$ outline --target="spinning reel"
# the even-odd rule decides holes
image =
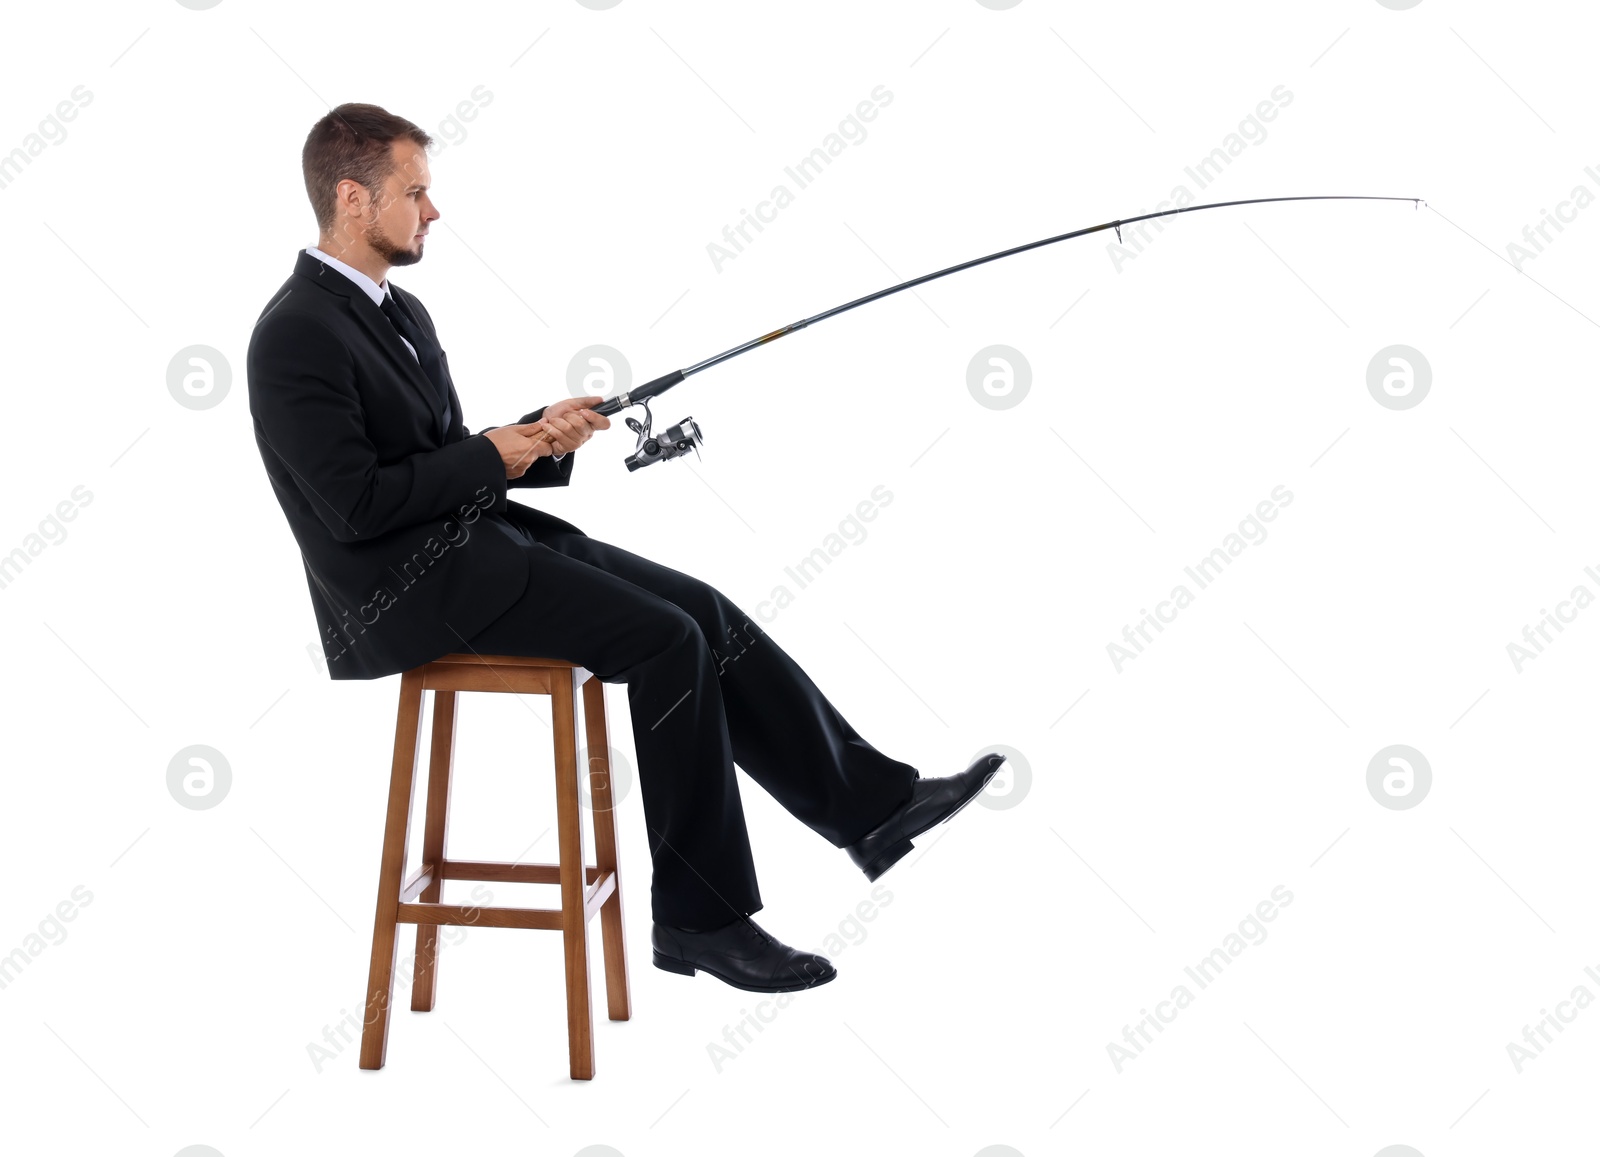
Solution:
[[[651,432],[652,417],[648,399],[640,399],[636,403],[644,408],[645,414],[643,423],[631,417],[624,418],[627,426],[636,433],[638,440],[635,451],[624,459],[630,472],[643,466],[681,456],[692,448],[699,458],[698,446],[704,439],[697,423],[691,417],[687,417],[661,434],[653,436]]]

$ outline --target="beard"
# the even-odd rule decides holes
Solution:
[[[420,247],[415,250],[397,245],[392,240],[383,230],[380,224],[375,220],[366,224],[364,231],[364,238],[373,251],[389,265],[395,267],[412,265],[420,261],[422,256]]]

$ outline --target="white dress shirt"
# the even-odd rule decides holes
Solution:
[[[315,247],[306,247],[305,252],[317,258],[344,275],[362,289],[365,294],[381,309],[384,299],[390,295],[387,277],[381,285],[362,272]],[[397,330],[397,334],[416,359],[417,355],[415,348]],[[552,457],[558,461],[565,456],[565,452],[555,452]]]

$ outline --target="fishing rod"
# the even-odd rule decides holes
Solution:
[[[592,409],[599,414],[610,415],[632,405],[643,405],[646,414],[642,423],[630,417],[624,420],[639,438],[635,451],[625,459],[629,470],[683,455],[704,441],[699,426],[689,417],[658,435],[652,435],[649,401],[686,378],[729,359],[848,310],[944,276],[1017,253],[1114,228],[1120,244],[1122,226],[1180,213],[1268,202],[1347,199],[1393,201],[1411,200],[1419,209],[1422,198],[1339,195],[1260,198],[1186,206],[1115,220],[1007,249],[900,283],[781,327],[683,369],[679,369],[603,401]]]

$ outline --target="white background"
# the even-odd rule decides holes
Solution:
[[[5,211],[8,441],[0,554],[54,537],[1,591],[9,723],[0,950],[28,956],[0,994],[0,1077],[9,1152],[163,1154],[203,1143],[223,1154],[398,1152],[917,1152],[1330,1154],[1576,1152],[1591,1144],[1600,1011],[1583,1011],[1519,1072],[1506,1047],[1580,985],[1600,996],[1592,709],[1600,611],[1582,613],[1519,673],[1506,647],[1600,566],[1592,517],[1597,210],[1581,211],[1517,272],[1506,246],[1594,177],[1593,28],[1582,5],[1166,4],[647,4],[219,4],[206,12],[151,0],[9,11],[0,152],[21,146],[78,84],[93,98],[0,194]],[[569,1081],[558,936],[476,928],[444,953],[436,1012],[395,1012],[386,1068],[359,1071],[354,1046],[317,1063],[308,1048],[363,1000],[398,680],[332,683],[318,662],[303,569],[253,443],[243,371],[250,326],[316,233],[298,162],[311,123],[343,100],[376,102],[432,131],[438,222],[422,264],[395,273],[436,318],[472,428],[503,422],[565,395],[568,360],[593,342],[623,350],[639,383],[851,298],[982,254],[1152,209],[1185,184],[1198,202],[1307,194],[1417,195],[1428,202],[1303,202],[1178,215],[1119,269],[1103,233],[995,262],[871,304],[690,378],[657,403],[658,424],[695,415],[705,456],[627,473],[622,422],[581,449],[570,488],[517,493],[601,538],[707,579],[751,611],[880,484],[893,503],[767,627],[871,743],[931,775],[951,774],[987,745],[1010,744],[1026,762],[884,877],[886,904],[851,863],[740,775],[769,931],[834,958],[838,980],[792,999],[730,1060],[711,1049],[762,997],[650,967],[647,851],[637,785],[620,806],[634,1019],[609,1023],[595,959],[596,1079]],[[463,705],[452,848],[472,859],[555,851],[547,701],[478,695]],[[1254,543],[1119,674],[1106,649],[1280,485],[1294,497]],[[706,250],[881,85],[893,102],[720,272]],[[1108,1049],[1281,884],[1294,900],[1120,1072]],[[181,808],[166,788],[168,761],[194,743],[224,754],[233,786],[213,809]],[[213,346],[232,369],[231,391],[210,409],[185,408],[167,390],[168,362],[191,344]],[[1433,787],[1414,808],[1383,807],[1367,789],[1368,760],[1393,743],[1425,754]],[[1415,408],[1389,410],[1367,390],[1367,363],[1395,343],[1425,356],[1433,387]],[[981,406],[967,388],[968,360],[995,343],[1027,358],[1032,389],[1011,409]],[[1242,128],[1254,138],[1206,188],[1185,173]],[[632,759],[625,691],[609,689],[614,739]],[[61,536],[46,520],[79,487],[93,495]],[[1248,119],[1279,85],[1293,97],[1259,135]],[[470,122],[448,120],[478,85],[493,96]],[[555,888],[526,886],[498,902],[555,904]]]

